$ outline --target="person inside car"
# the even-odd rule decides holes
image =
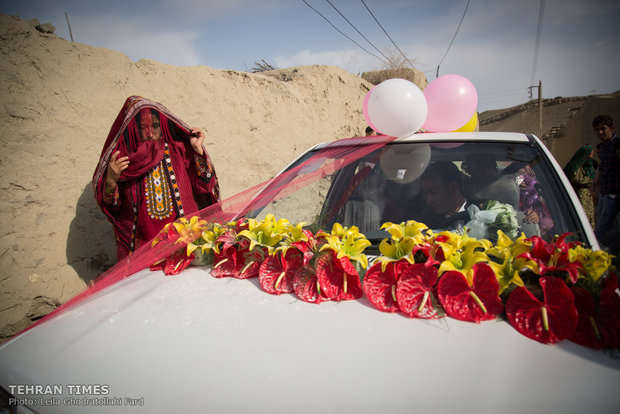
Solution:
[[[502,176],[509,177],[515,181],[519,188],[519,206],[516,212],[516,216],[520,229],[527,237],[536,236],[549,236],[552,231],[554,223],[551,214],[541,193],[539,183],[532,168],[527,164],[523,162],[513,162],[502,171]]]
[[[469,214],[466,209],[468,205],[463,189],[463,175],[456,165],[449,161],[436,161],[428,166],[421,178],[422,184],[422,191],[425,203],[428,209],[424,220],[426,225],[435,229],[462,228],[464,224],[468,222],[470,218]]]
[[[519,209],[519,188],[516,182],[509,177],[499,175],[496,159],[494,155],[489,153],[471,153],[466,156],[466,160],[462,165],[463,170],[469,175],[465,179],[465,194],[467,198],[477,203],[489,200],[495,200],[502,203],[511,205],[515,209]]]

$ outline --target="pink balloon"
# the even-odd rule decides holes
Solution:
[[[449,74],[438,77],[429,84],[423,92],[427,102],[428,112],[423,128],[429,131],[436,132],[449,132],[460,128],[468,122],[476,111],[478,103],[478,97],[477,92],[473,84],[466,78],[460,75],[454,74]]]
[[[377,131],[376,127],[371,123],[370,117],[368,113],[368,103],[371,95],[376,86],[376,85],[369,90],[364,99],[363,104],[363,112],[364,118],[366,122],[373,130]]]

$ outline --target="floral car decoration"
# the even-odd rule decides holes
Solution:
[[[523,234],[513,240],[500,229],[495,242],[471,237],[466,233],[448,232],[434,233],[423,224],[411,220],[400,224],[384,223],[381,228],[391,234],[379,244],[380,254],[370,263],[364,251],[371,244],[355,225],[347,229],[336,222],[330,232],[319,231],[315,234],[304,228],[305,223],[292,224],[268,214],[263,220],[241,219],[223,224],[209,223],[195,217],[189,220],[183,218],[166,226],[152,244],[167,239],[183,245],[173,255],[151,266],[151,270],[162,270],[167,275],[177,275],[190,264],[211,265],[213,277],[258,278],[261,288],[270,294],[294,293],[300,300],[313,303],[359,299],[365,295],[376,308],[385,312],[398,312],[412,318],[439,318],[447,316],[460,320],[478,323],[499,318],[505,319],[520,333],[541,343],[552,344],[565,339],[596,349],[620,349],[620,299],[616,269],[611,266],[611,257],[604,251],[594,251],[575,241],[568,241],[569,233],[561,235],[548,242],[539,237],[526,238]]]

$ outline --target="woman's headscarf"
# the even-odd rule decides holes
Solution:
[[[591,157],[593,149],[592,145],[584,145],[579,148],[571,159],[564,168],[564,172],[569,179],[572,179],[579,168],[582,168],[586,176],[593,179],[595,176],[596,167],[594,161]]]
[[[99,162],[94,174],[92,184],[97,202],[114,227],[120,254],[128,252],[131,241],[135,216],[130,214],[120,215],[111,210],[103,201],[106,173],[113,152],[120,151],[119,157],[129,156],[129,166],[120,176],[119,182],[128,182],[123,190],[127,199],[137,206],[140,202],[140,198],[137,179],[143,176],[163,159],[166,143],[170,150],[171,162],[177,174],[175,178],[185,213],[194,212],[205,205],[198,206],[195,200],[187,174],[183,174],[184,166],[193,161],[184,158],[193,157],[193,152],[189,150],[190,127],[161,104],[138,96],[131,96],[126,100],[109,133],[100,156]],[[160,123],[161,139],[142,141],[140,133],[141,127],[150,128],[152,117],[157,117]],[[210,183],[213,196],[212,203],[219,201],[219,191],[214,169],[205,149],[205,155],[210,169],[213,173]]]

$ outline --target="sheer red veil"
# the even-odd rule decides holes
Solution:
[[[275,200],[282,198],[315,181],[321,179],[379,149],[396,138],[387,136],[369,136],[338,140],[324,146],[302,163],[270,180],[266,181],[218,203],[186,216],[187,220],[194,216],[212,223],[222,223],[239,218],[250,212],[261,208]],[[170,240],[165,240],[153,246],[149,243],[142,246],[97,278],[87,289],[32,325],[27,330],[61,313],[100,291],[146,268],[179,250],[179,245]],[[127,100],[124,114],[119,114],[106,141],[99,165],[93,178],[93,186],[97,189],[100,185],[110,156],[121,140],[120,131],[124,130],[139,110],[145,107],[154,107],[162,113],[169,114],[167,110],[160,105],[153,102],[132,97]],[[190,128],[174,115],[169,115],[174,122],[186,131]]]

